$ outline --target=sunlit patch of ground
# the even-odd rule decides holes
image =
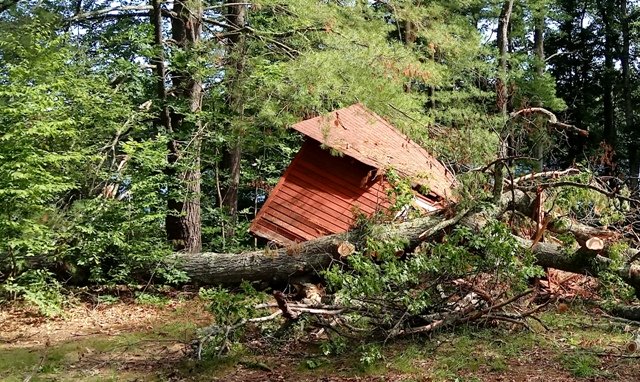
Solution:
[[[189,358],[191,341],[195,338],[197,328],[207,325],[211,319],[204,302],[193,296],[187,298],[148,298],[106,303],[84,303],[67,309],[63,318],[43,318],[34,311],[17,305],[3,306],[0,312],[0,380],[9,381],[321,381],[329,382],[366,381],[640,381],[640,354],[624,354],[624,345],[634,334],[638,327],[608,322],[583,306],[573,306],[568,312],[558,313],[552,310],[541,315],[542,321],[552,329],[546,332],[540,325],[534,325],[535,332],[524,331],[520,328],[482,329],[474,327],[461,328],[453,333],[445,333],[388,344],[382,348],[382,358],[368,366],[362,363],[362,355],[357,346],[349,346],[343,354],[325,356],[317,344],[304,337],[294,344],[268,344],[257,340],[235,349],[230,356],[197,362]]]

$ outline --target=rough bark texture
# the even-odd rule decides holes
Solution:
[[[615,43],[616,37],[614,32],[613,17],[613,2],[601,0],[597,2],[599,14],[602,19],[604,30],[604,72],[601,80],[603,91],[603,108],[604,118],[603,135],[605,142],[614,148],[616,147],[617,135],[615,125],[614,114],[613,87],[615,80],[615,66],[614,68]]]
[[[199,123],[188,122],[185,115],[171,111],[170,116],[170,121],[167,125],[168,131],[172,137],[168,144],[169,153],[168,158],[169,168],[166,173],[173,178],[180,189],[181,196],[171,197],[168,201],[168,212],[166,220],[166,229],[168,238],[174,245],[175,249],[191,253],[201,252],[201,217],[200,196],[201,188],[200,155],[201,140],[199,129]],[[171,22],[172,38],[179,48],[189,53],[193,51],[200,40],[202,32],[202,19],[203,7],[200,1],[183,1],[175,1],[173,10],[175,14]],[[183,102],[187,102],[189,112],[196,113],[201,111],[203,91],[202,82],[186,69],[178,68],[172,71],[171,79],[174,86],[173,93],[176,98]],[[179,160],[186,160],[191,162],[188,170],[182,170],[174,168]],[[185,138],[190,141],[188,149],[184,143]],[[163,115],[169,112],[166,105],[163,111]],[[156,27],[156,37],[161,32]],[[158,1],[154,1],[154,6]]]
[[[508,0],[504,2],[498,22],[498,30],[497,41],[499,53],[498,72],[497,87],[496,91],[497,97],[496,104],[506,123],[508,120],[508,99],[507,76],[508,64],[507,60],[509,44],[509,25],[513,7],[514,0]],[[495,164],[494,175],[494,191],[493,189],[494,202],[497,202],[502,194],[504,177],[504,165],[501,161]],[[507,156],[507,149],[508,133],[503,131],[499,137],[500,141],[497,154],[499,159]]]
[[[174,181],[169,190],[170,194],[177,193],[182,195],[168,198],[168,211],[165,222],[167,237],[174,245],[176,250],[194,253],[201,251],[201,219],[200,196],[201,181],[200,166],[200,147],[199,124],[186,122],[185,115],[175,112],[175,108],[170,108],[167,86],[168,73],[165,64],[161,0],[152,0],[151,21],[154,28],[154,40],[158,54],[153,61],[155,66],[157,94],[160,104],[160,125],[171,137],[168,143],[168,166],[164,172]],[[172,39],[179,48],[188,52],[194,48],[200,39],[202,31],[202,4],[198,2],[175,1],[173,11],[175,15],[171,20]],[[201,109],[203,90],[202,83],[185,69],[177,68],[171,72],[172,96],[180,102],[187,102],[190,113],[198,113]],[[188,170],[180,170],[176,168],[177,162],[187,156],[192,164]],[[190,138],[189,153],[185,153],[184,137]]]
[[[544,10],[536,10],[534,18],[534,50],[535,58],[534,63],[536,76],[540,79],[543,77],[545,69],[544,39],[545,21]],[[543,139],[537,139],[534,144],[534,154],[537,161],[537,166],[536,171],[543,171],[544,167],[544,158],[545,144]],[[540,107],[544,106],[540,99],[533,99],[533,106]]]
[[[247,4],[232,1],[228,1],[228,21],[235,33],[230,34],[227,52],[229,69],[227,74],[227,105],[240,122],[244,115],[243,100],[242,78],[245,67],[246,51],[246,38],[243,32],[246,22]],[[240,140],[242,131],[236,126],[231,126],[231,138],[223,159],[223,164],[229,175],[224,187],[223,198],[221,202],[222,206],[226,208],[231,220],[226,232],[226,236],[233,236],[238,208],[238,195],[240,180],[242,148]]]
[[[262,250],[237,254],[204,253],[200,254],[177,254],[173,257],[177,262],[178,267],[187,273],[193,282],[204,284],[236,284],[244,280],[249,281],[265,281],[272,282],[285,281],[294,276],[315,272],[325,269],[334,261],[340,261],[339,246],[349,239],[350,233],[344,233],[324,237],[284,248]],[[388,231],[386,235],[392,235],[397,232],[408,239],[413,239],[408,246],[415,246],[419,240],[418,236],[426,229],[443,220],[438,217],[428,217],[414,221],[401,224]]]
[[[631,55],[630,41],[631,37],[630,21],[631,15],[628,8],[628,0],[621,0],[621,11],[623,12],[622,23],[623,46],[620,58],[621,59],[623,78],[623,108],[626,132],[630,135],[627,145],[629,164],[630,185],[632,189],[637,189],[639,184],[638,179],[640,172],[640,146],[638,142],[639,135],[634,125],[633,102],[632,90],[630,84],[631,78],[631,71],[630,62],[632,58]]]
[[[235,284],[244,280],[251,281],[285,281],[294,276],[325,269],[334,261],[340,261],[339,246],[346,241],[357,242],[358,233],[347,232],[320,238],[284,248],[257,251],[238,254],[205,253],[199,254],[177,254],[172,258],[177,262],[177,266],[188,274],[192,281],[201,284]],[[448,221],[441,216],[433,215],[399,224],[377,227],[380,232],[377,236],[382,240],[389,238],[401,239],[407,242],[407,250],[414,248],[421,242],[438,233],[429,230]],[[458,222],[476,230],[482,228],[491,218],[503,214],[511,204],[511,192],[504,195],[497,205],[476,213],[469,214],[459,219],[451,219],[451,224]],[[520,191],[515,191],[517,210],[529,210],[531,203],[528,195]],[[430,235],[422,235],[427,231],[431,231]]]

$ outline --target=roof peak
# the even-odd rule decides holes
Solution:
[[[357,103],[350,106],[343,108],[294,124],[293,128],[308,137],[363,163],[379,169],[394,169],[402,175],[410,178],[413,182],[426,187],[439,196],[445,198],[451,198],[450,190],[455,181],[453,175],[436,159],[423,148],[380,116],[361,103]]]

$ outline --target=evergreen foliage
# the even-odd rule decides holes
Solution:
[[[27,294],[25,287],[43,285],[55,279],[79,283],[140,283],[151,273],[169,283],[185,279],[162,261],[178,244],[167,239],[167,216],[190,222],[202,229],[202,250],[239,251],[256,245],[245,229],[301,144],[301,138],[287,129],[292,123],[361,101],[460,172],[493,161],[501,136],[510,135],[514,155],[533,156],[547,169],[580,159],[584,148],[614,153],[614,162],[593,168],[594,173],[612,168],[636,177],[639,166],[635,110],[623,116],[625,98],[636,100],[637,69],[633,60],[637,47],[636,3],[624,7],[593,0],[533,0],[517,2],[510,27],[507,77],[499,81],[494,31],[502,2],[474,0],[456,1],[354,1],[258,0],[235,9],[235,17],[243,15],[243,27],[231,23],[229,1],[24,1],[9,6],[0,13],[0,282],[5,291]],[[551,147],[559,135],[542,120],[507,122],[496,106],[496,87],[505,80],[510,111],[534,105],[562,114],[562,119],[597,133],[587,142],[571,137],[568,151]],[[613,90],[615,147],[601,147],[599,138],[604,136],[604,88]],[[616,66],[604,67],[605,58],[617,59],[626,51],[631,61],[625,86]],[[190,22],[203,26],[189,41],[179,38]],[[536,50],[536,32],[544,31],[544,58]],[[237,200],[231,208],[224,202],[237,186]],[[152,5],[159,7],[159,25],[152,20]],[[238,166],[231,166],[230,153],[236,153]],[[623,34],[630,39],[630,47],[623,47]],[[601,42],[607,33],[613,46]],[[187,11],[178,15],[174,11],[178,5]],[[191,203],[191,210],[175,207]]]

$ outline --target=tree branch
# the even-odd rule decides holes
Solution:
[[[71,18],[70,21],[73,22],[97,18],[103,16],[116,16],[115,12],[119,13],[125,16],[131,16],[128,14],[122,14],[124,12],[131,12],[129,11],[137,12],[150,11],[155,8],[151,5],[141,5],[133,6],[117,5],[119,6],[114,6],[100,9],[79,14]],[[141,15],[138,12],[137,15]]]
[[[574,168],[570,168],[562,171],[553,171],[534,173],[529,174],[513,179],[513,181],[505,180],[508,184],[508,185],[517,184],[521,182],[545,177],[555,178],[563,176],[579,174],[580,170]]]
[[[536,114],[542,114],[548,117],[549,123],[555,127],[569,131],[584,137],[590,136],[588,130],[584,130],[579,128],[574,125],[559,122],[555,114],[550,111],[540,107],[532,107],[523,109],[510,113],[510,118],[515,118],[521,115]]]
[[[610,191],[606,190],[594,185],[590,184],[585,184],[577,182],[571,181],[558,181],[560,182],[539,183],[534,186],[526,187],[518,186],[514,186],[517,188],[526,191],[534,191],[538,188],[547,189],[551,188],[566,187],[573,187],[593,190],[606,196],[609,198],[625,201],[636,204],[640,204],[640,200],[628,197],[621,195],[615,190]]]

